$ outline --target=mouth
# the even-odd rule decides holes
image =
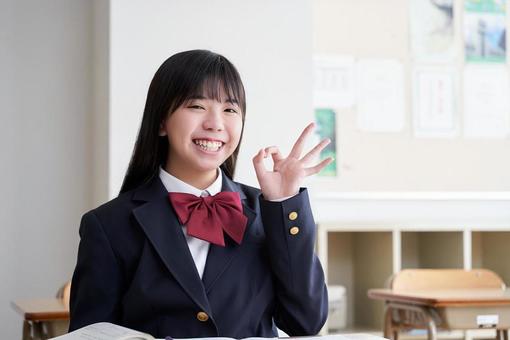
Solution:
[[[220,141],[215,141],[200,139],[193,139],[193,143],[198,146],[198,147],[204,151],[212,152],[216,152],[218,151],[223,147],[224,143]]]

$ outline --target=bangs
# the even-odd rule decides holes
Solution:
[[[245,109],[243,104],[245,102],[243,86],[234,78],[224,75],[214,75],[203,80],[201,85],[186,100],[193,98],[202,97],[215,100],[219,102],[226,101],[235,104],[241,108],[244,114]]]
[[[172,112],[185,103],[195,98],[199,98],[203,97],[221,102],[224,100],[229,101],[237,105],[241,109],[243,118],[246,110],[246,101],[244,88],[239,74],[235,67],[227,59],[220,55],[204,51],[200,51],[199,55],[192,60],[187,60],[181,68],[176,72],[173,85],[178,88],[175,92],[176,96],[170,106],[170,112]],[[221,98],[223,94],[225,98]]]

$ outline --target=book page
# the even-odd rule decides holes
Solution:
[[[136,331],[125,327],[105,322],[96,323],[79,329],[67,334],[50,339],[52,340],[151,340],[154,338],[147,334]]]
[[[229,337],[206,337],[202,338],[172,338],[172,340],[236,340],[236,339]],[[267,339],[265,340],[272,339],[279,339],[275,337],[274,338],[256,337],[247,337],[240,340],[260,340]],[[157,339],[155,340],[159,340],[161,339]],[[164,340],[166,339],[162,339],[160,340]]]

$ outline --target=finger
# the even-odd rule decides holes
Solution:
[[[304,129],[296,141],[289,155],[289,157],[299,158],[302,152],[303,146],[304,148],[305,141],[308,136],[313,130],[315,126],[316,125],[312,122]]]
[[[278,147],[275,146],[265,147],[266,156],[270,154],[272,158],[274,163],[275,163],[284,159],[284,158],[278,148]]]
[[[326,146],[330,144],[331,140],[328,138],[326,138],[319,143],[300,160],[305,163],[311,160],[317,156]]]
[[[267,171],[265,167],[264,160],[265,154],[264,149],[261,149],[252,159],[255,170],[258,179],[260,173],[261,174],[262,174]]]
[[[333,158],[329,157],[328,157],[315,166],[313,167],[305,168],[305,176],[309,176],[315,174],[319,172],[325,167],[333,161]]]

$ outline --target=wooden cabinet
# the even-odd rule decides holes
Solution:
[[[342,285],[346,287],[347,331],[382,331],[383,321],[383,303],[367,298],[367,289],[372,288],[383,288],[392,274],[407,268],[486,268],[496,271],[506,283],[510,283],[510,193],[341,193],[312,196],[313,211],[318,225],[317,251],[326,275],[328,285]],[[328,333],[327,324],[322,333]]]

